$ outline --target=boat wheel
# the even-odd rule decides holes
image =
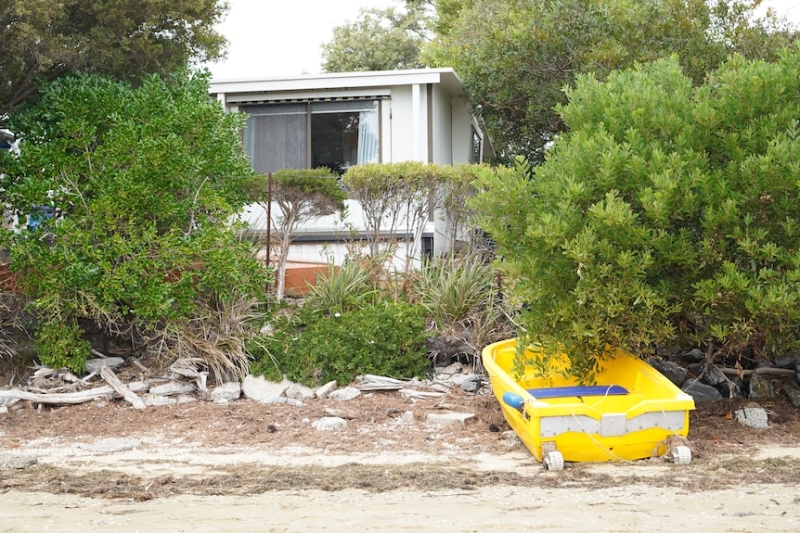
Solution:
[[[686,446],[677,446],[671,451],[672,459],[672,463],[679,465],[688,465],[691,463],[692,455],[691,450]]]
[[[556,451],[549,451],[544,457],[542,461],[543,470],[555,472],[563,470],[564,466],[564,461],[563,456],[560,452]]]

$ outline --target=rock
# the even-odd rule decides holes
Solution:
[[[151,386],[149,390],[150,394],[165,396],[169,396],[185,394],[195,391],[195,386],[193,383],[172,381],[163,384]]]
[[[242,383],[242,393],[246,398],[264,403],[271,399],[281,397],[285,391],[292,383],[286,380],[279,383],[267,381],[261,376],[256,377],[248,374],[244,379]]]
[[[230,382],[226,383],[223,383],[210,392],[210,400],[215,403],[225,403],[237,400],[241,397],[242,389],[240,382]]]
[[[795,356],[788,355],[775,358],[773,362],[776,368],[789,369],[794,369],[799,359]]]
[[[197,400],[193,395],[187,394],[183,394],[176,397],[176,403],[179,404],[189,403],[197,401]]]
[[[691,395],[695,401],[714,401],[721,400],[723,397],[717,389],[709,385],[700,382],[695,379],[690,379],[685,382],[681,388],[683,391]]]
[[[753,373],[750,378],[749,389],[749,398],[751,399],[758,400],[771,399],[775,397],[775,392],[774,388],[770,382],[759,375],[755,373]]]
[[[4,405],[0,405],[0,414],[4,414],[8,413],[8,407],[7,407]],[[0,432],[0,436],[2,436],[2,432]]]
[[[800,385],[793,382],[790,382],[783,387],[782,391],[792,405],[797,408],[800,408]]]
[[[282,397],[273,397],[258,401],[261,403],[270,404],[286,404],[301,407],[305,405],[304,403],[298,400],[281,396]]]
[[[413,412],[411,411],[408,411],[404,412],[401,418],[404,422],[409,423],[411,423],[415,422],[415,417]]]
[[[359,418],[358,412],[339,409],[325,408],[324,410],[325,416],[332,417],[352,420]]]
[[[653,357],[647,362],[654,368],[670,380],[674,384],[679,388],[686,381],[688,374],[687,370],[683,367],[673,362],[664,360],[657,357]]]
[[[455,362],[447,366],[444,366],[436,369],[436,378],[441,380],[446,381],[450,380],[453,376],[461,374],[463,369],[463,365],[459,362]]]
[[[354,399],[361,395],[360,390],[354,387],[348,387],[350,386],[339,389],[332,392],[328,395],[329,398],[338,401],[349,401]]]
[[[314,398],[315,394],[314,390],[308,387],[304,386],[300,384],[292,384],[284,393],[286,397],[302,401],[305,400],[309,400]]]
[[[769,428],[767,411],[765,409],[753,407],[747,407],[737,410],[735,413],[736,420],[743,425],[756,429],[765,429]]]
[[[329,395],[333,391],[337,388],[337,382],[335,381],[331,381],[320,387],[315,391],[316,398],[323,398]]]
[[[119,357],[110,357],[106,358],[89,359],[85,363],[85,369],[86,373],[99,373],[100,369],[105,366],[111,370],[115,370],[124,364],[125,360]]]
[[[708,365],[703,370],[701,379],[703,382],[716,388],[723,384],[727,386],[728,380],[720,369],[714,365]]]
[[[716,387],[724,398],[739,398],[743,397],[743,392],[745,389],[745,383],[738,377],[732,377],[729,381],[722,383]]]
[[[345,419],[337,417],[324,417],[320,419],[313,422],[312,425],[315,429],[322,431],[327,431],[342,428],[347,426],[347,422]]]
[[[690,361],[694,362],[698,362],[705,361],[705,354],[699,348],[695,348],[686,353],[682,354],[682,357]]]
[[[476,414],[468,413],[442,412],[440,413],[429,413],[426,417],[426,423],[430,425],[435,425],[441,427],[445,427],[457,423],[459,423],[465,426],[467,420],[474,418]]]
[[[479,392],[483,385],[483,380],[482,376],[475,374],[466,375],[461,374],[453,376],[453,382],[467,392],[474,393]]]

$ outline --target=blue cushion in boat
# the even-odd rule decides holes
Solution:
[[[625,395],[629,393],[625,388],[617,385],[595,385],[593,386],[574,386],[528,389],[528,392],[535,398],[543,399],[546,398],[570,397],[577,396],[595,396],[618,395]]]

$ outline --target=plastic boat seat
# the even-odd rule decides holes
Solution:
[[[534,398],[540,399],[565,397],[594,396],[627,395],[629,391],[621,386],[617,385],[594,385],[590,386],[571,386],[544,388],[526,389]]]

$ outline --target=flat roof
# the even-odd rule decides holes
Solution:
[[[249,94],[335,89],[342,90],[387,87],[402,85],[429,84],[440,84],[452,96],[465,95],[463,83],[452,68],[439,68],[435,69],[422,69],[354,72],[315,74],[266,78],[238,79],[225,80],[211,79],[210,90],[211,95],[222,94],[251,93]]]

